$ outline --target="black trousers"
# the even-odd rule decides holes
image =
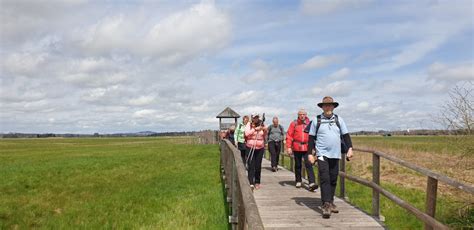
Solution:
[[[306,151],[302,152],[296,151],[295,153],[294,151],[295,167],[295,176],[296,182],[302,182],[301,172],[302,170],[302,161],[304,157],[304,159],[305,167],[307,172],[308,178],[309,183],[315,183],[315,177],[312,165],[309,161],[307,152]]]
[[[247,148],[245,144],[245,143],[238,142],[238,146],[237,146],[241,153],[242,161],[245,166],[246,163],[246,156]]]
[[[336,159],[323,157],[324,161],[318,159],[318,166],[320,181],[321,194],[321,198],[322,202],[333,202],[336,188],[337,184],[337,180],[339,169],[339,159]]]
[[[279,158],[282,146],[282,142],[280,141],[270,141],[269,143],[268,141],[268,146],[271,158],[271,167],[277,167],[279,163]]]
[[[251,148],[247,148],[247,156],[249,157],[248,162],[248,176],[249,182],[251,185],[260,184],[261,178],[261,170],[262,160],[265,149],[266,148],[257,149],[256,148],[252,155],[251,151]]]

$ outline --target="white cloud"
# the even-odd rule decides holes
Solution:
[[[460,81],[470,81],[468,80],[474,81],[474,63],[472,62],[450,66],[442,63],[436,62],[429,66],[428,72],[430,80],[431,79],[442,81],[448,81],[452,83]]]
[[[325,95],[338,96],[346,96],[350,94],[356,85],[354,81],[342,80],[344,81],[337,81],[331,82],[326,85],[319,85],[319,84],[312,89],[312,93],[319,96]]]
[[[14,75],[31,76],[40,71],[39,67],[44,64],[47,58],[48,58],[48,54],[44,53],[37,54],[25,52],[21,53],[13,53],[7,56],[3,63],[3,70],[9,73]]]
[[[144,110],[140,110],[133,113],[132,117],[135,118],[142,118],[155,116],[159,113],[158,112],[157,110],[149,109],[142,109]]]
[[[156,58],[166,64],[172,64],[184,62],[196,57],[213,52],[227,45],[230,41],[232,29],[229,17],[212,2],[204,1],[200,3],[192,6],[188,9],[176,12],[156,22],[150,26],[146,18],[135,18],[122,14],[103,18],[103,19],[83,31],[79,31],[76,33],[83,33],[83,39],[82,44],[84,48],[94,53],[105,54],[117,52],[130,52],[136,55],[147,58]]]
[[[338,55],[326,56],[317,55],[309,59],[302,64],[301,63],[300,68],[305,69],[317,69],[325,67],[338,62],[342,60],[342,56],[336,56]]]
[[[304,13],[312,15],[324,15],[348,9],[353,9],[361,7],[373,1],[371,0],[360,0],[356,1],[352,0],[301,0],[301,9]]]
[[[154,102],[155,98],[154,96],[149,95],[147,96],[142,96],[135,98],[133,98],[128,101],[130,105],[137,106],[142,106],[152,104]]]
[[[345,78],[350,75],[351,72],[349,68],[345,67],[340,69],[328,76],[329,79],[334,80],[339,80]]]

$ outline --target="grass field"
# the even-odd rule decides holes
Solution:
[[[166,138],[92,138],[88,139],[0,139],[0,229],[28,229],[32,228],[53,229],[138,229],[227,229],[226,210],[219,173],[219,155],[217,145],[181,145],[179,140]]]

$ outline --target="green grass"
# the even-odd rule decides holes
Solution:
[[[138,229],[227,229],[226,210],[219,173],[219,158],[218,147],[214,145],[181,145],[168,138],[92,138],[88,139],[22,139],[0,140],[0,229],[27,229],[31,228],[60,229],[78,228],[83,229]]]

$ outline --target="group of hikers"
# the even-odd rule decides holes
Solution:
[[[247,116],[243,116],[242,122],[235,127],[231,127],[228,138],[240,150],[242,159],[248,170],[248,179],[252,189],[261,189],[261,167],[265,149],[268,148],[271,158],[271,170],[275,172],[279,171],[279,156],[282,151],[294,156],[295,188],[302,188],[302,165],[304,164],[308,177],[308,190],[314,192],[318,187],[313,169],[313,165],[317,163],[320,183],[323,218],[330,218],[331,213],[338,213],[338,209],[334,203],[334,198],[337,182],[341,153],[345,153],[347,161],[353,157],[352,144],[350,136],[344,120],[333,112],[340,104],[334,101],[332,97],[327,96],[317,105],[324,111],[310,120],[305,109],[300,109],[295,120],[289,124],[286,134],[283,127],[279,122],[278,117],[273,117],[272,124],[266,127],[264,123],[264,116],[257,113]]]

